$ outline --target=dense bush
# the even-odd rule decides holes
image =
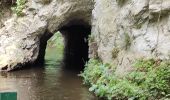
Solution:
[[[99,61],[100,60],[91,59],[86,65],[86,67],[84,71],[81,75],[84,79],[84,83],[89,85],[92,86],[88,89],[91,91],[94,91],[95,94],[100,97],[104,97],[109,100],[113,99],[124,100],[159,100],[169,100],[170,96],[170,63],[165,61],[155,60],[151,59],[147,60],[142,59],[135,62],[133,66],[135,70],[131,72],[127,75],[121,78],[116,76],[114,72],[115,72],[115,67],[112,66],[108,64],[104,64]]]

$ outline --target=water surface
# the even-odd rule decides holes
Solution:
[[[62,53],[60,52],[57,53],[56,49],[48,49],[47,51],[46,62],[44,66],[31,66],[28,68],[11,72],[9,73],[5,73],[1,72],[0,75],[0,90],[3,91],[17,91],[18,95],[18,100],[97,100],[95,96],[91,93],[87,90],[89,89],[83,85],[82,84],[82,79],[76,75],[79,73],[71,70],[68,70],[63,68],[60,63],[61,63]]]

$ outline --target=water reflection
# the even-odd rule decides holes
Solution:
[[[17,91],[18,95],[18,100],[96,100],[96,98],[90,93],[89,92],[87,88],[83,86],[80,77],[77,76],[77,72],[72,71],[64,69],[60,66],[60,62],[58,59],[57,61],[53,59],[54,54],[53,56],[49,57],[47,57],[47,61],[46,62],[45,67],[39,66],[33,67],[27,68],[29,69],[20,70],[8,73],[1,72],[0,75],[0,91],[7,91],[5,90],[12,91]],[[50,53],[53,53],[53,51],[50,51]]]

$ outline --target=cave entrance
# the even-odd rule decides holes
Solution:
[[[79,70],[83,70],[86,62],[89,60],[88,55],[89,46],[88,45],[88,36],[90,35],[91,31],[91,26],[83,23],[84,24],[80,23],[82,21],[76,22],[77,21],[72,21],[66,25],[64,25],[58,30],[56,31],[60,31],[54,34],[61,34],[63,38],[64,47],[63,52],[63,58],[62,63],[63,67],[71,69]],[[47,32],[42,37],[40,41],[40,47],[39,56],[37,60],[37,63],[42,64],[44,62],[45,50],[47,46],[47,42],[52,35],[52,34],[49,33]],[[77,23],[72,23],[75,22]]]
[[[90,26],[82,25],[70,25],[72,26],[67,26],[63,27],[59,30],[64,38],[64,55],[63,62],[65,67],[68,68],[74,69],[81,70],[83,69],[85,64],[88,60],[88,52],[89,48],[88,43],[88,37],[90,34],[91,30]]]

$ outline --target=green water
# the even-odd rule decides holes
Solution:
[[[46,62],[44,66],[30,66],[29,68],[8,73],[0,73],[0,90],[3,91],[7,91],[5,90],[12,91],[17,91],[18,100],[97,100],[97,99],[93,94],[88,91],[88,88],[83,85],[82,84],[82,79],[76,75],[79,73],[74,71],[64,69],[60,64],[61,63],[62,55],[62,50],[58,50],[57,48],[48,48],[46,52]]]

